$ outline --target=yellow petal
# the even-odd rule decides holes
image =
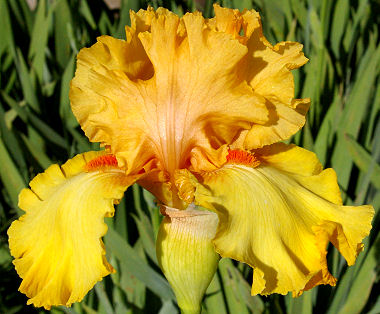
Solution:
[[[296,69],[305,64],[308,60],[302,52],[303,45],[295,42],[281,42],[273,46],[267,41],[262,32],[260,17],[253,11],[246,11],[243,16],[244,22],[248,24],[246,32],[249,39],[247,40],[248,54],[245,65],[242,69],[245,73],[247,81],[256,93],[262,96],[266,99],[266,105],[269,112],[269,121],[264,125],[254,125],[251,129],[245,136],[244,147],[249,150],[278,142],[288,138],[302,128],[305,122],[305,116],[310,105],[310,99],[294,99],[294,81],[291,70]]]
[[[125,190],[136,178],[126,176],[123,171],[115,166],[116,159],[105,157],[103,152],[90,152],[78,155],[61,166],[55,165],[50,166],[45,172],[38,175],[30,182],[30,189],[23,189],[19,196],[19,205],[26,213],[17,220],[13,222],[8,231],[11,254],[15,257],[14,264],[17,272],[23,280],[19,289],[29,297],[28,304],[33,304],[37,307],[44,306],[47,310],[53,305],[64,305],[69,306],[74,302],[82,300],[86,293],[103,277],[114,271],[112,267],[105,258],[105,250],[101,238],[107,232],[107,226],[103,221],[103,217],[112,217],[114,212],[114,203],[122,197]]]
[[[149,7],[148,11],[140,11],[136,14],[132,12],[132,26],[127,29],[128,42],[100,36],[97,43],[90,48],[82,49],[78,56],[76,75],[72,82],[70,96],[73,111],[86,134],[92,141],[110,145],[111,152],[116,155],[121,165],[128,165],[128,173],[137,173],[145,163],[158,158],[157,166],[171,174],[178,168],[183,168],[191,159],[193,150],[201,151],[208,158],[220,164],[220,146],[230,143],[241,130],[250,129],[253,124],[264,124],[268,119],[268,110],[265,104],[265,99],[253,91],[244,77],[238,75],[242,60],[247,52],[247,47],[234,38],[227,32],[212,30],[199,13],[190,13],[181,18],[164,9],[153,10]],[[142,53],[142,60],[135,60]]]
[[[215,29],[231,34],[248,48],[248,52],[242,63],[239,74],[244,76],[256,94],[264,97],[269,115],[269,120],[264,124],[253,124],[249,130],[243,132],[240,136],[244,145],[238,145],[247,149],[254,149],[286,139],[297,132],[305,124],[305,116],[310,105],[310,99],[294,99],[294,85],[293,76],[290,70],[298,68],[309,60],[302,54],[302,45],[295,42],[282,42],[272,46],[263,35],[260,16],[255,10],[241,12],[214,5],[216,18],[208,23]]]
[[[354,264],[357,255],[362,249],[361,241],[369,232],[374,211],[372,206],[342,206],[335,173],[332,169],[322,170],[321,166],[314,154],[298,147],[279,144],[254,152],[261,164],[255,167],[234,163],[228,163],[217,171],[196,174],[201,183],[194,183],[194,176],[191,181],[195,188],[195,203],[212,210],[218,214],[220,223],[214,240],[215,249],[222,257],[229,257],[246,263],[254,268],[252,294],[268,294],[275,293],[286,294],[290,291],[299,296],[303,291],[320,284],[335,285],[335,278],[328,272],[326,258],[326,246],[329,241],[338,249],[350,265]],[[186,188],[188,197],[190,188],[182,183]]]

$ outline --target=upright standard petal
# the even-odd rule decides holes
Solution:
[[[216,251],[224,257],[229,257],[247,263],[254,269],[253,276],[252,294],[268,294],[275,293],[286,294],[290,291],[296,296],[316,285],[323,284],[335,285],[336,279],[328,272],[326,258],[326,246],[330,241],[347,260],[348,265],[354,264],[357,255],[363,248],[361,241],[369,232],[374,212],[372,206],[342,206],[335,173],[332,169],[323,170],[314,154],[293,145],[276,144],[257,151],[249,158],[240,156],[249,153],[241,151],[229,159],[228,163],[218,170],[197,175],[199,184],[194,176],[187,181],[193,184],[193,194],[195,203],[215,211],[219,217],[219,224],[214,241]],[[192,189],[183,182],[183,174],[181,183],[185,190],[184,194],[188,199]]]
[[[217,30],[228,33],[245,45],[249,51],[241,63],[239,75],[243,76],[256,93],[265,99],[265,104],[269,113],[269,120],[264,124],[253,124],[251,128],[242,132],[238,139],[239,145],[234,146],[244,147],[249,150],[261,147],[286,139],[297,132],[305,124],[305,116],[310,105],[310,99],[294,99],[294,82],[291,70],[296,69],[305,64],[308,60],[302,53],[302,45],[295,42],[280,42],[273,47],[263,35],[260,16],[255,10],[246,10],[241,12],[214,5],[215,13],[215,18],[208,23]]]
[[[263,125],[270,119],[265,98],[254,91],[245,78],[240,73],[241,63],[249,49],[226,31],[215,31],[199,13],[190,13],[181,18],[162,8],[155,11],[150,8],[132,14],[132,27],[127,29],[127,42],[107,37],[100,37],[97,43],[90,48],[82,49],[78,56],[77,70],[71,85],[70,98],[73,111],[90,140],[109,145],[112,153],[116,155],[120,165],[127,165],[129,173],[138,173],[145,163],[155,159],[157,166],[171,175],[175,169],[186,167],[192,162],[196,167],[206,165],[204,159],[219,167],[226,156],[219,151],[222,145],[232,143],[241,130],[249,130],[255,124]]]
[[[90,152],[78,155],[61,166],[55,165],[50,166],[45,172],[36,176],[30,183],[30,189],[23,189],[19,196],[19,205],[26,213],[17,220],[13,222],[8,232],[11,254],[16,258],[13,262],[17,272],[23,280],[19,289],[29,297],[28,304],[33,304],[37,307],[44,306],[47,310],[53,305],[62,305],[69,306],[74,302],[82,300],[86,293],[103,277],[114,271],[112,267],[105,258],[105,250],[101,238],[107,232],[107,226],[103,221],[103,217],[112,217],[114,212],[114,205],[123,195],[126,188],[135,181],[135,178],[126,176],[124,171],[118,169],[115,157],[101,152]]]

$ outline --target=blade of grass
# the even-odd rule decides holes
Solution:
[[[37,130],[47,139],[58,146],[67,149],[68,147],[66,140],[60,135],[54,131],[52,127],[51,127],[41,120],[38,116],[34,114],[30,111],[25,109],[9,96],[5,93],[1,93],[4,99],[7,103],[10,106],[17,112],[19,116],[23,121],[24,123],[28,124],[28,123],[32,126]]]
[[[338,0],[335,5],[335,9],[334,9],[331,33],[330,40],[332,50],[338,59],[340,55],[340,50],[342,37],[346,29],[346,25],[349,15],[350,4],[349,0]]]
[[[140,218],[135,215],[131,215],[134,219],[139,232],[139,236],[142,242],[145,251],[153,262],[157,265],[158,265],[158,263],[156,255],[155,240],[152,227],[149,219],[144,213],[144,216]]]
[[[59,112],[60,116],[65,123],[69,128],[74,128],[78,126],[78,122],[72,112],[70,105],[69,96],[68,98],[70,87],[70,82],[74,75],[75,63],[75,55],[73,54],[65,65],[65,69],[62,76],[61,88],[60,97],[60,103]]]
[[[45,62],[45,49],[47,48],[48,34],[49,29],[52,22],[52,15],[54,8],[54,4],[46,6],[46,0],[40,0],[38,3],[37,11],[34,23],[33,28],[29,50],[28,57],[33,60],[32,63],[33,68],[40,82],[43,82],[43,74]]]
[[[338,177],[338,181],[345,191],[347,190],[352,166],[352,158],[347,158],[346,149],[346,142],[343,135],[346,133],[356,139],[368,105],[372,90],[370,87],[374,84],[377,72],[376,70],[380,60],[380,44],[368,60],[368,64],[362,64],[366,65],[363,69],[363,73],[359,76],[354,85],[347,101],[338,125],[338,140],[332,156],[332,165],[337,173]]]
[[[40,112],[39,104],[35,91],[34,85],[28,72],[27,66],[22,55],[21,51],[18,47],[17,50],[17,58],[15,59],[16,63],[16,66],[19,78],[22,88],[23,94],[27,103],[37,112]]]
[[[127,268],[151,290],[160,297],[165,300],[175,300],[174,295],[169,285],[166,280],[149,266],[147,265],[145,261],[140,258],[132,247],[112,229],[109,230],[106,236],[106,245],[109,249],[116,257],[120,262],[125,264]]]
[[[348,150],[353,160],[360,170],[366,173],[370,174],[370,178],[372,183],[376,188],[380,189],[380,165],[376,163],[376,162],[371,156],[368,152],[366,152],[364,148],[353,139],[352,136],[346,135],[344,138],[346,142]]]
[[[367,314],[376,314],[380,313],[380,295],[379,297],[378,295],[377,300],[375,304]]]
[[[54,12],[54,39],[56,60],[62,68],[65,68],[65,72],[67,71],[66,66],[69,61],[71,52],[70,41],[67,32],[67,24],[72,24],[72,18],[69,5],[67,0],[57,0]]]
[[[20,146],[16,136],[14,132],[9,129],[6,124],[6,119],[4,111],[0,101],[0,133],[3,139],[4,143],[12,156],[19,170],[20,174],[24,179],[28,179],[27,176],[27,165],[24,158],[24,154]]]
[[[103,306],[105,313],[109,314],[113,314],[115,313],[110,301],[105,291],[104,284],[104,283],[102,280],[95,285],[95,291],[100,301],[100,302]]]
[[[380,246],[380,233],[376,236],[376,240],[371,247],[360,270],[358,274],[353,282],[348,295],[346,299],[347,300],[343,307],[340,309],[339,314],[350,314],[361,313],[365,306],[367,302],[369,296],[371,292],[371,289],[377,277],[376,268],[378,265],[378,249]]]
[[[81,0],[80,3],[79,10],[81,14],[93,30],[97,29],[96,28],[96,23],[92,14],[89,6],[86,0]]]
[[[139,1],[137,0],[121,0],[120,18],[117,31],[113,35],[118,38],[122,38],[125,39],[125,32],[124,30],[126,25],[130,25],[130,20],[129,11],[132,10],[136,12],[137,12],[140,6],[139,5]]]
[[[340,114],[339,110],[341,103],[340,95],[336,92],[334,99],[326,114],[325,115],[314,143],[313,150],[317,155],[322,165],[325,165],[327,160],[330,147],[333,145],[333,138],[336,131],[336,121]]]
[[[177,314],[178,312],[177,308],[174,306],[172,301],[168,300],[164,302],[163,305],[158,313],[159,314]]]
[[[219,268],[223,283],[224,292],[227,300],[228,308],[231,313],[241,313],[239,314],[249,313],[248,309],[241,295],[238,287],[234,277],[234,273],[232,261],[230,259],[222,258],[219,263]]]
[[[0,1],[0,17],[2,22],[2,26],[0,29],[1,41],[0,48],[2,44],[3,46],[2,50],[8,47],[9,51],[14,59],[16,58],[16,52],[15,47],[14,36],[11,24],[11,20],[7,4],[7,1]]]
[[[208,288],[207,288],[205,297],[204,302],[207,310],[207,314],[227,314],[227,308],[225,302],[220,280],[218,274],[219,273],[216,273],[213,278]]]
[[[299,297],[293,299],[289,294],[289,298],[292,298],[292,302],[291,302],[289,307],[287,307],[287,311],[288,313],[307,314],[311,314],[313,313],[312,300],[312,291],[306,291]]]
[[[143,310],[146,299],[146,287],[144,283],[136,277],[134,273],[133,274],[125,263],[120,263],[120,286],[126,295],[127,297],[128,303],[132,304],[138,308]],[[136,242],[133,248],[138,257],[139,257],[147,264],[146,258],[141,242],[140,237]]]
[[[133,196],[136,209],[138,213],[138,217],[132,214],[132,216],[136,223],[143,246],[146,252],[153,262],[158,265],[156,254],[155,236],[152,225],[149,218],[143,211],[141,205],[142,200],[140,187],[136,184],[132,185],[133,192]]]
[[[263,312],[264,310],[264,304],[259,296],[252,296],[251,293],[251,287],[248,283],[243,277],[239,270],[231,264],[231,270],[234,278],[234,282],[236,282],[239,293],[238,293],[241,297],[245,304],[249,309],[251,313],[258,314]]]
[[[53,164],[52,160],[42,151],[33,145],[33,144],[30,139],[23,134],[21,134],[22,139],[32,155],[39,164],[43,170],[44,169],[48,168],[51,164]]]
[[[10,156],[8,152],[0,135],[0,177],[3,184],[12,202],[13,206],[16,210],[19,215],[23,213],[18,207],[18,195],[21,190],[26,187],[26,185],[15,164]]]

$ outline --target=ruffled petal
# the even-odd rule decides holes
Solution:
[[[107,232],[107,226],[103,221],[103,217],[112,217],[114,213],[114,204],[122,197],[125,190],[136,178],[126,176],[124,171],[119,169],[115,158],[102,152],[91,152],[78,155],[60,167],[56,164],[49,167],[45,172],[38,175],[30,182],[30,189],[22,190],[19,196],[19,205],[26,213],[17,220],[13,222],[8,232],[11,254],[16,258],[13,262],[17,272],[23,280],[19,289],[29,297],[28,304],[33,304],[37,307],[44,306],[47,310],[53,305],[62,305],[69,306],[74,302],[82,300],[86,293],[103,277],[114,271],[112,267],[105,258],[105,250],[101,238]]]
[[[229,162],[218,170],[195,175],[199,182],[192,176],[188,175],[188,185],[185,181],[186,177],[182,171],[179,181],[184,188],[183,195],[191,200],[191,193],[194,197],[194,202],[217,213],[220,221],[214,243],[216,251],[224,257],[229,257],[246,263],[254,268],[252,294],[268,294],[275,293],[286,294],[290,291],[296,296],[316,285],[323,284],[335,285],[336,279],[328,272],[326,258],[326,246],[330,241],[345,258],[349,265],[353,264],[358,254],[363,248],[361,241],[369,233],[374,212],[372,206],[342,206],[335,173],[332,169],[323,170],[315,154],[293,145],[277,144],[255,152],[255,156],[260,162],[252,166]],[[194,187],[192,192],[189,183]]]
[[[162,8],[155,11],[151,8],[132,15],[132,27],[127,29],[128,42],[101,36],[95,45],[89,48],[82,49],[78,56],[76,75],[72,82],[70,96],[73,111],[87,136],[93,141],[109,145],[112,153],[116,155],[121,166],[127,165],[129,173],[137,173],[145,163],[158,158],[157,166],[170,173],[175,169],[183,167],[189,163],[194,149],[220,166],[223,161],[218,150],[222,145],[231,143],[240,131],[250,129],[253,124],[265,124],[269,118],[265,99],[254,91],[239,73],[242,60],[247,53],[247,47],[223,31],[215,31],[210,28],[200,13],[187,14],[181,18]],[[141,60],[136,60],[135,55],[142,55]]]
[[[244,144],[244,148],[249,150],[261,147],[286,139],[297,132],[305,124],[305,116],[310,105],[310,99],[294,99],[294,82],[291,70],[296,69],[305,64],[308,60],[302,52],[302,45],[295,42],[281,42],[272,47],[263,34],[260,16],[255,10],[246,10],[241,12],[214,5],[215,17],[208,24],[216,30],[229,33],[247,47],[248,53],[242,61],[239,75],[243,76],[256,93],[264,98],[269,115],[268,121],[264,124],[253,124],[249,130],[241,132],[240,138]]]

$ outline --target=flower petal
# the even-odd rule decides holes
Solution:
[[[43,305],[47,310],[53,305],[64,305],[69,306],[74,302],[82,300],[86,293],[103,277],[114,271],[112,267],[105,258],[105,250],[101,238],[107,232],[107,226],[103,221],[103,217],[112,217],[114,212],[114,203],[122,197],[126,188],[135,181],[135,178],[126,176],[123,171],[107,162],[107,158],[101,160],[96,167],[90,161],[103,156],[105,152],[91,152],[78,155],[61,166],[52,165],[43,173],[36,176],[30,183],[31,188],[22,190],[19,196],[19,206],[27,213],[12,223],[8,231],[11,254],[15,257],[14,264],[17,272],[23,280],[19,289],[29,297],[28,304],[33,304],[38,307]]]
[[[305,116],[310,105],[310,99],[294,99],[294,81],[291,71],[305,64],[308,60],[302,53],[302,45],[295,42],[280,42],[273,47],[263,35],[260,16],[256,11],[252,10],[240,12],[214,5],[215,17],[209,23],[214,29],[228,33],[235,37],[248,48],[248,52],[240,67],[240,75],[244,77],[253,89],[255,93],[265,98],[267,109],[269,113],[269,120],[264,124],[253,124],[249,131],[244,131],[240,136],[246,149],[250,150],[286,139],[297,132],[305,124]]]
[[[335,285],[336,279],[328,272],[326,258],[326,246],[329,241],[338,249],[350,265],[354,264],[357,255],[362,249],[361,241],[369,232],[374,211],[372,206],[342,206],[335,173],[331,168],[322,171],[322,167],[313,153],[292,145],[279,144],[254,152],[261,162],[260,166],[255,168],[244,165],[227,164],[218,170],[197,175],[201,183],[194,183],[194,178],[190,181],[195,187],[195,203],[215,211],[218,215],[220,221],[214,243],[217,252],[224,257],[229,257],[246,263],[254,268],[252,294],[265,294],[277,293],[286,294],[290,291],[299,296],[303,291],[320,284]],[[182,182],[187,192],[186,197],[192,190]]]
[[[241,130],[249,129],[254,124],[264,124],[268,119],[268,110],[265,104],[265,99],[253,91],[245,79],[238,74],[243,59],[247,52],[247,47],[223,31],[217,32],[209,28],[203,17],[199,13],[187,14],[181,19],[163,8],[153,12],[152,8],[132,15],[135,21],[126,33],[133,38],[128,42],[101,36],[95,45],[79,52],[76,75],[72,82],[70,96],[73,111],[90,140],[109,145],[112,153],[116,155],[121,165],[128,165],[128,173],[137,173],[145,163],[153,159],[160,160],[156,164],[164,170],[173,173],[175,169],[184,167],[190,160],[192,150],[197,149],[208,156],[214,154],[210,159],[222,163],[218,150],[221,145],[230,143]],[[133,54],[139,55],[142,48],[144,59],[138,64]],[[149,75],[152,68],[153,76]]]

